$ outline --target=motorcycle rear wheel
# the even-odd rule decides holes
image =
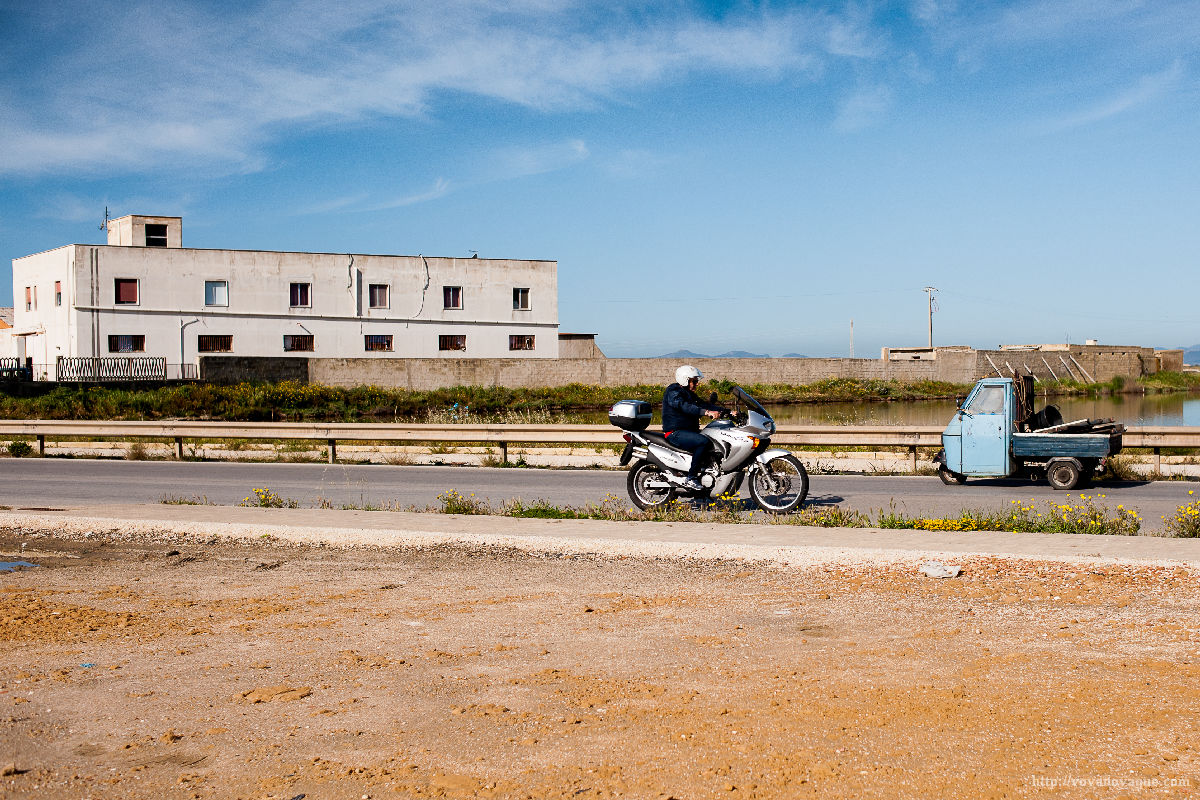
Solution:
[[[666,482],[665,476],[658,466],[649,461],[641,460],[634,464],[627,475],[627,488],[630,499],[639,509],[645,510],[666,506],[676,495],[674,487],[656,487],[647,485],[653,482]]]
[[[760,509],[769,513],[780,514],[789,513],[799,508],[808,495],[809,480],[805,467],[797,458],[789,454],[772,458],[760,468],[756,470],[750,480],[750,494]]]

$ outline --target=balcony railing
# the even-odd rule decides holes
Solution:
[[[197,380],[199,376],[198,364],[168,364],[164,358],[148,357],[105,357],[97,358],[81,357],[73,358],[61,357],[53,364],[23,362],[16,358],[0,358],[0,380],[77,382],[90,383],[144,381]]]

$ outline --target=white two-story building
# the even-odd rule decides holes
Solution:
[[[108,223],[108,245],[74,244],[13,260],[14,316],[10,354],[52,378],[58,357],[157,356],[172,364],[195,364],[204,353],[258,356],[305,355],[326,358],[437,358],[554,358],[558,357],[557,268],[556,261],[200,249],[182,247],[182,218],[128,215]]]

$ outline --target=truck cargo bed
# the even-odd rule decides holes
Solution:
[[[1012,433],[1012,453],[1013,457],[1038,458],[1069,457],[1084,458],[1102,458],[1119,453],[1122,448],[1123,425],[1119,430],[1091,433],[1055,432]]]

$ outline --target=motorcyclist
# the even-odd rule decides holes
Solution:
[[[711,447],[711,441],[699,432],[699,419],[704,416],[718,418],[725,408],[702,400],[695,391],[703,375],[695,366],[683,365],[676,370],[674,383],[668,386],[664,393],[662,411],[663,430],[670,445],[692,453],[691,465],[684,486],[691,491],[701,491],[703,487],[698,478],[701,466]]]

